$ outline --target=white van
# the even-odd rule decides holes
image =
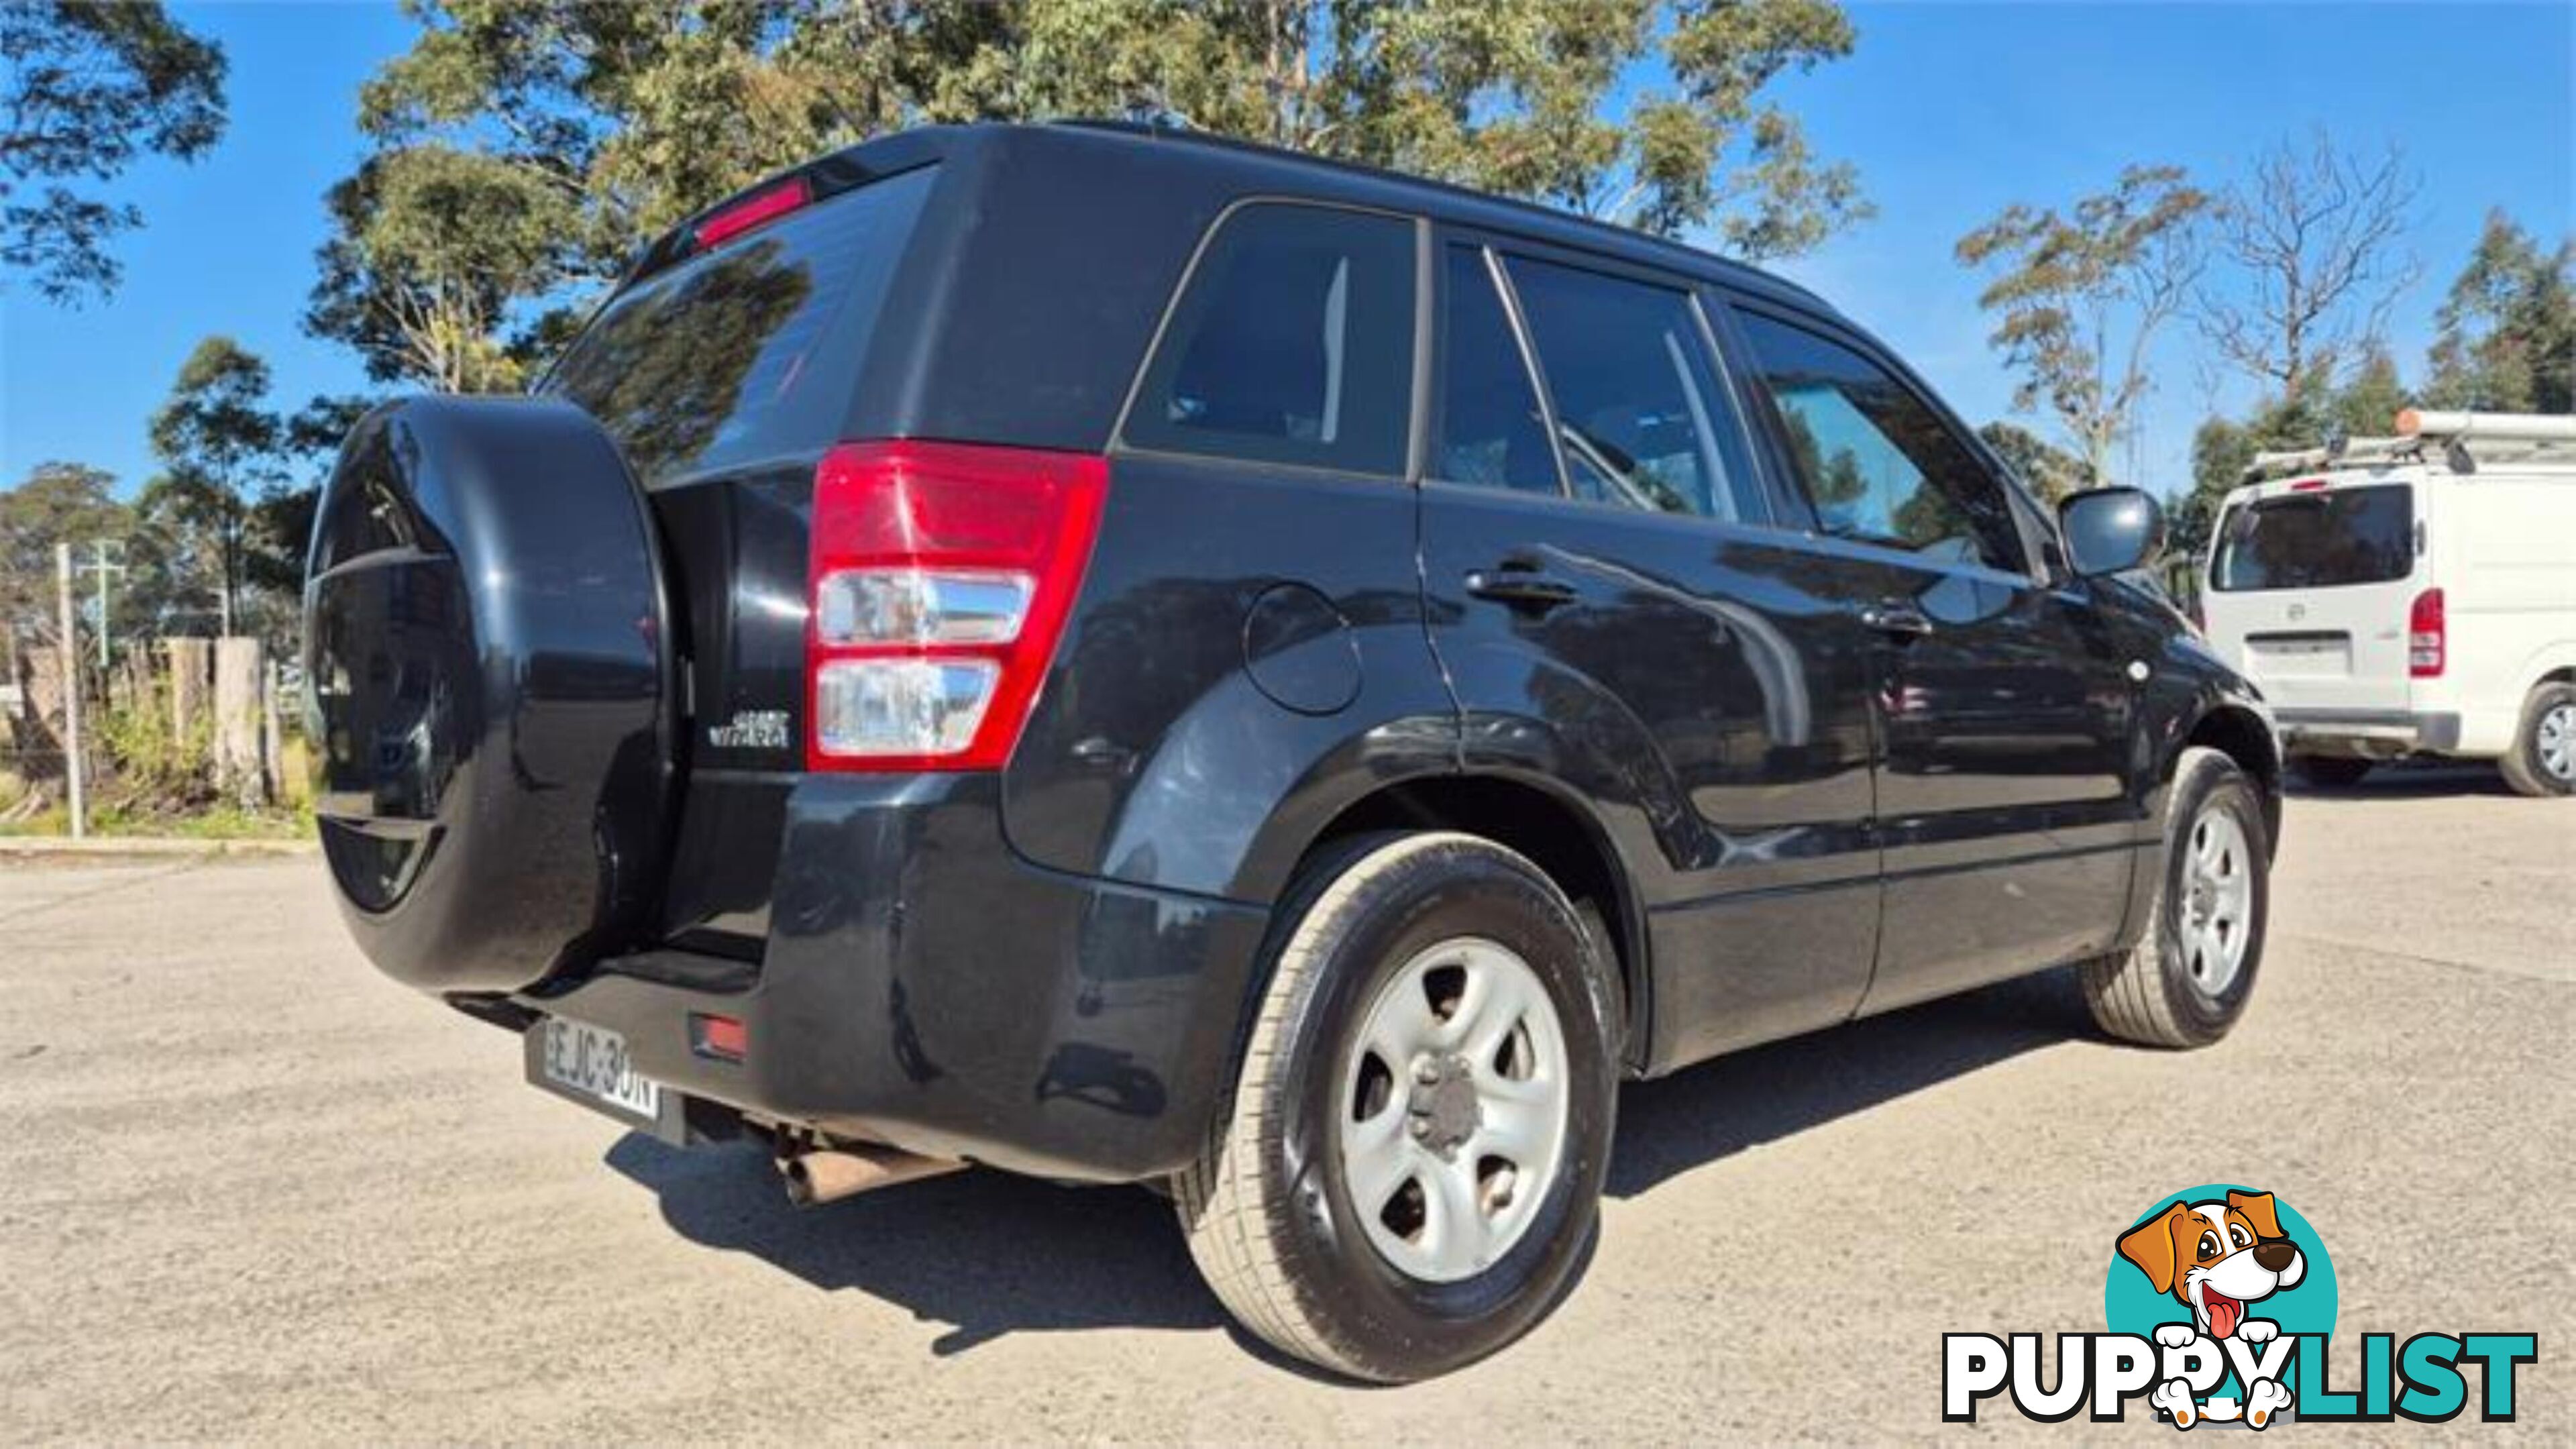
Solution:
[[[2258,458],[2245,485],[2229,492],[2214,526],[2201,597],[2205,630],[2220,653],[2258,683],[2273,706],[2284,752],[2313,783],[2352,784],[2377,762],[2415,754],[2496,759],[2517,792],[2549,796],[2576,795],[2576,418],[2409,411],[2398,417],[2399,437]]]

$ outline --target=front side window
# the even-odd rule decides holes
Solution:
[[[2409,577],[2414,565],[2412,488],[2399,484],[2284,494],[2231,508],[2219,526],[2209,586],[2223,592],[2329,587],[2390,582]]]
[[[1411,407],[1415,226],[1402,219],[1319,207],[1266,203],[1241,208],[1230,215],[1202,257],[1156,351],[1124,430],[1129,445],[1158,450],[1386,474],[1404,472]]]
[[[1999,570],[2022,573],[2026,566],[2005,491],[1925,401],[1891,374],[1854,350],[1798,327],[1749,311],[1738,315],[1788,442],[1794,469],[1826,532],[1950,561],[1980,563]]]
[[[1734,420],[1688,294],[1556,264],[1515,257],[1507,264],[1557,415],[1557,440],[1576,496],[1653,511],[1735,521],[1762,521],[1767,517],[1732,441]]]

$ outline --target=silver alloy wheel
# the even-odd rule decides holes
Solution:
[[[2245,833],[2232,811],[2212,802],[2196,818],[2188,842],[2178,936],[2193,984],[2210,997],[2221,995],[2234,980],[2242,966],[2252,930],[2253,862]]]
[[[2539,762],[2544,770],[2561,781],[2576,781],[2576,700],[2557,704],[2542,715],[2535,728],[2535,745]]]
[[[1517,953],[1487,938],[1461,937],[1441,941],[1409,959],[1375,995],[1342,1075],[1336,1141],[1345,1182],[1370,1243],[1391,1266],[1420,1281],[1455,1282],[1484,1270],[1508,1252],[1526,1231],[1562,1165],[1569,1108],[1567,1046],[1554,1004],[1534,969]]]

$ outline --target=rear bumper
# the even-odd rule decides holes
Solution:
[[[2308,753],[2373,758],[2393,758],[2417,752],[2448,753],[2460,747],[2461,719],[2457,712],[2363,711],[2275,707],[2275,725],[2285,753]]]
[[[755,965],[668,951],[612,960],[568,988],[518,998],[525,1007],[620,1032],[639,1070],[679,1092],[779,1121],[1040,1176],[1132,1181],[1170,1173],[1192,1160],[1229,1085],[1237,1034],[1268,914],[1258,907],[1050,872],[1019,859],[1003,841],[993,776],[809,777],[790,796],[765,958]],[[695,1054],[687,1020],[693,1011],[743,1020],[749,1045],[740,1063]]]

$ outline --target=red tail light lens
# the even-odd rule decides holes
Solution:
[[[2446,611],[2443,590],[2435,588],[2420,592],[2412,602],[2409,620],[2409,673],[2411,678],[2434,678],[2443,675],[2446,662]]]
[[[688,1017],[693,1049],[697,1054],[733,1062],[743,1062],[747,1053],[747,1030],[742,1020],[734,1017],[692,1012]]]
[[[755,192],[711,214],[694,229],[693,236],[699,250],[709,249],[803,207],[811,200],[811,188],[807,180],[800,175]]]
[[[843,445],[826,456],[816,474],[809,571],[807,764],[817,770],[969,770],[1001,767],[1014,749],[1087,566],[1106,490],[1107,464],[1097,456],[934,442],[888,441]]]

